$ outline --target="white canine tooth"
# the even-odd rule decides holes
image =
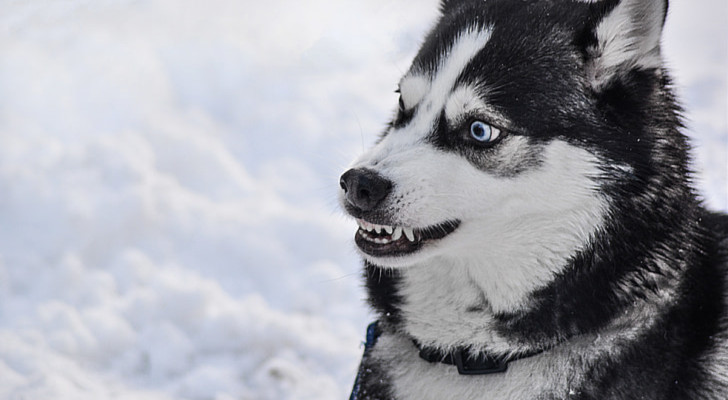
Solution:
[[[366,223],[366,230],[370,232],[373,231],[373,225],[369,223]]]
[[[378,234],[380,234],[382,229],[382,226],[378,225],[375,224],[374,227],[375,232]]]
[[[393,227],[389,226],[383,226],[383,228],[386,232],[386,233],[391,235],[393,231]]]
[[[409,241],[414,242],[415,240],[415,238],[413,228],[404,228],[403,231],[405,235]]]
[[[400,227],[396,227],[392,236],[392,240],[395,241],[399,239],[402,235],[402,228]]]

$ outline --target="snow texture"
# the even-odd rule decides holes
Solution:
[[[69,0],[47,1],[0,0],[0,289],[0,399],[345,399],[353,383],[369,316],[362,299],[359,261],[351,243],[355,225],[336,208],[337,178],[351,159],[374,141],[396,104],[395,86],[436,15],[437,0],[312,0],[307,2],[211,0]],[[666,56],[676,76],[695,141],[700,188],[713,208],[728,209],[727,172],[726,72],[728,63],[728,6],[724,0],[674,0],[665,38]]]

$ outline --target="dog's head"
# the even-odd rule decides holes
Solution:
[[[492,264],[495,272],[515,263],[534,263],[534,268],[558,264],[584,244],[597,232],[611,209],[609,192],[648,173],[654,136],[644,125],[646,120],[654,121],[655,101],[662,79],[659,39],[667,8],[665,0],[525,0],[451,0],[442,2],[442,16],[424,42],[410,69],[399,82],[399,104],[394,118],[375,146],[356,160],[340,179],[340,199],[344,209],[360,223],[354,240],[366,260],[381,267],[403,267],[436,257],[473,258]]]

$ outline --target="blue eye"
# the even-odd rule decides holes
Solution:
[[[470,133],[471,137],[477,141],[482,143],[486,143],[491,142],[498,138],[500,134],[500,130],[484,122],[480,121],[474,121],[470,127]]]

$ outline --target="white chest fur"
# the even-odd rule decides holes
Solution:
[[[406,331],[426,346],[435,346],[448,349],[463,346],[473,345],[494,351],[501,350],[507,351],[509,347],[507,342],[494,333],[492,312],[482,290],[472,278],[467,267],[462,265],[439,265],[435,259],[434,262],[402,270],[403,281],[400,289],[403,298],[402,313]]]

